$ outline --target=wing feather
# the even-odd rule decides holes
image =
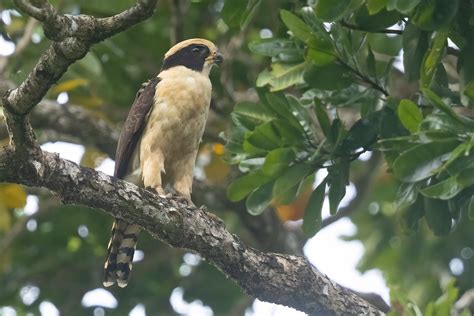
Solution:
[[[135,100],[128,115],[119,139],[116,152],[116,161],[114,175],[119,178],[123,178],[125,176],[133,153],[144,129],[146,124],[146,118],[153,105],[156,86],[160,80],[157,76],[147,81],[137,93]]]

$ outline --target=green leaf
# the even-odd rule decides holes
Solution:
[[[300,39],[301,41],[306,42],[312,37],[311,28],[301,19],[289,11],[285,10],[281,10],[280,15],[283,22],[296,38]]]
[[[356,13],[355,18],[355,22],[362,30],[371,31],[379,31],[391,26],[395,24],[400,20],[401,16],[397,11],[392,11],[382,10],[375,14],[370,14],[366,6],[362,6]]]
[[[271,203],[272,199],[272,193],[273,181],[260,187],[251,193],[248,197],[246,201],[246,206],[249,213],[256,216],[259,215],[268,208]]]
[[[254,131],[247,134],[245,140],[255,147],[260,148],[266,150],[272,150],[280,146],[280,138],[271,121],[263,124],[256,127]]]
[[[451,230],[452,221],[449,209],[448,203],[445,201],[435,199],[425,198],[424,201],[425,217],[428,224],[431,229],[435,235],[440,236],[448,235]]]
[[[321,67],[311,66],[304,74],[304,80],[313,88],[317,88],[323,90],[340,90],[349,86],[353,81],[350,74],[343,66],[334,63],[320,66]]]
[[[381,10],[386,6],[388,0],[368,0],[367,2],[367,6],[368,10],[371,15],[375,14]]]
[[[407,206],[400,209],[401,223],[402,229],[407,233],[409,233],[417,230],[419,225],[419,221],[425,214],[423,202],[424,200],[421,196],[415,200],[412,204]]]
[[[445,54],[447,44],[448,30],[439,30],[435,32],[430,48],[427,52],[426,52],[421,65],[420,75],[421,83],[422,88],[428,88],[430,87],[436,70],[438,66]]]
[[[344,138],[347,132],[346,131],[343,124],[342,124],[340,119],[334,119],[331,125],[330,132],[327,136],[327,140],[331,143],[335,145],[338,145],[340,141]]]
[[[376,64],[375,57],[369,43],[368,48],[368,53],[366,62],[367,64],[367,69],[369,76],[370,76],[375,79],[376,83],[378,81],[377,79]]]
[[[346,11],[351,1],[349,0],[342,0],[337,2],[330,0],[319,0],[316,6],[316,15],[324,21],[328,22],[332,22],[342,18]]]
[[[325,51],[309,47],[306,54],[305,59],[307,61],[312,63],[313,65],[318,66],[323,66],[331,63],[335,61],[337,57],[336,56],[335,54],[331,52],[329,53]]]
[[[445,142],[434,142],[418,145],[400,154],[393,164],[394,175],[401,180],[405,182],[416,182],[427,178],[433,175],[434,170],[442,165],[442,163],[448,159],[450,152],[460,143],[455,141],[449,141]]]
[[[325,179],[322,183],[317,186],[312,193],[307,205],[304,213],[303,224],[303,230],[305,234],[308,238],[312,236],[320,229],[322,222],[322,218],[321,213],[325,196],[326,181]]]
[[[472,196],[469,201],[468,208],[468,217],[471,221],[474,220],[474,196]]]
[[[402,40],[401,36],[390,36],[386,34],[380,33],[368,33],[367,36],[367,41],[370,45],[372,50],[379,53],[390,56],[394,56],[394,57],[398,55],[402,47]]]
[[[340,202],[345,195],[346,191],[346,187],[349,183],[349,169],[350,165],[348,161],[341,161],[340,163],[336,164],[328,169],[328,175],[327,177],[329,188],[328,196],[329,200],[330,212],[333,216],[337,211]]]
[[[422,0],[389,0],[388,3],[387,7],[390,7],[390,9],[394,9],[400,12],[405,14],[409,14],[420,2]]]
[[[447,200],[452,198],[464,189],[458,182],[456,176],[453,176],[446,179],[435,184],[420,190],[423,195],[430,198],[434,198],[443,200]]]
[[[303,76],[307,63],[305,62],[299,64],[293,65],[281,65],[273,64],[272,67],[271,77],[268,82],[271,87],[270,91],[279,91],[294,85],[304,83]]]
[[[402,209],[409,206],[413,204],[417,201],[418,193],[417,186],[413,183],[402,183],[399,188],[397,194],[395,202],[396,202],[396,208],[398,209]]]
[[[329,0],[319,0],[316,6],[316,15],[322,20],[326,22],[331,22],[336,21],[340,19],[345,15],[349,13],[356,8],[363,2],[359,0],[341,0],[337,1]]]
[[[464,106],[474,105],[474,58],[471,57],[474,56],[474,43],[468,43],[461,51],[458,61],[459,79],[459,92],[461,97],[461,101]]]
[[[265,161],[262,167],[262,171],[265,175],[270,176],[275,176],[279,174],[285,170],[296,157],[294,150],[290,148],[280,148],[273,150],[266,155]]]
[[[265,123],[277,117],[274,115],[263,106],[261,104],[245,101],[244,102],[240,102],[235,105],[233,112],[234,113],[247,118],[257,123]]]
[[[265,96],[266,105],[275,113],[282,119],[287,121],[295,128],[300,131],[304,131],[301,125],[295,117],[292,112],[288,101],[283,93],[267,93]]]
[[[281,197],[287,197],[288,192],[292,192],[296,195],[299,185],[304,179],[312,170],[311,166],[301,163],[297,163],[299,164],[295,164],[286,170],[275,182],[273,189],[273,198],[277,201],[282,204],[288,204],[292,199],[289,202],[286,198],[283,202]]]
[[[416,104],[409,100],[405,99],[401,100],[397,110],[399,118],[404,127],[408,129],[412,133],[416,132],[420,123],[424,119],[421,111]]]
[[[329,117],[326,111],[324,106],[319,100],[315,99],[315,111],[317,118],[318,121],[323,133],[327,138],[330,133],[331,125],[331,123]]]
[[[428,101],[439,109],[447,115],[451,119],[456,122],[460,123],[464,126],[468,127],[472,130],[474,127],[474,120],[467,117],[462,116],[458,114],[451,108],[445,104],[441,98],[432,91],[426,88],[422,88],[423,96],[427,97]]]
[[[410,80],[416,80],[419,78],[421,65],[424,55],[428,48],[429,44],[429,33],[421,30],[412,23],[407,23],[403,33],[402,38],[404,56],[403,60],[405,72]]]
[[[251,52],[265,56],[274,57],[280,54],[294,54],[299,51],[296,46],[294,41],[287,39],[275,39],[266,39],[256,42],[252,42],[248,45]]]
[[[422,1],[416,8],[413,15],[411,20],[413,20],[415,24],[424,30],[428,30],[429,31],[439,29],[450,24],[450,23],[456,15],[459,5],[459,0],[432,0],[428,1]]]
[[[228,186],[227,191],[227,195],[229,199],[234,202],[240,201],[244,198],[254,190],[270,180],[264,175],[262,171],[258,170],[258,171],[247,174],[237,179]]]
[[[464,169],[456,178],[457,182],[461,187],[465,188],[470,186],[474,184],[474,165],[470,165],[470,166]]]
[[[448,172],[452,172],[454,168],[450,168],[450,166],[458,160],[458,158],[467,158],[466,156],[469,152],[469,144],[467,143],[462,143],[453,150],[450,155],[448,160],[440,167],[433,172],[439,173],[447,169],[448,169]],[[465,166],[469,164],[464,165]]]
[[[359,148],[366,148],[373,143],[374,143],[377,137],[377,132],[376,125],[367,118],[361,118],[352,126],[343,142],[341,143],[340,148],[346,151],[350,151],[355,150]]]
[[[280,138],[280,142],[281,146],[287,146],[296,147],[303,143],[305,135],[302,132],[302,131],[294,127],[289,120],[278,119],[271,122],[274,128],[277,132]]]

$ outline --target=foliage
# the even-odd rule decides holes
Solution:
[[[309,236],[317,232],[321,209],[322,192],[327,185],[331,214],[335,214],[349,182],[350,163],[365,151],[381,150],[394,176],[403,183],[396,201],[399,210],[412,206],[420,209],[417,217],[410,217],[414,222],[425,217],[433,231],[438,235],[450,233],[452,219],[459,220],[462,213],[473,214],[474,204],[471,200],[473,186],[471,149],[474,121],[453,111],[456,106],[472,105],[469,91],[460,86],[459,92],[450,89],[444,64],[448,38],[460,46],[463,57],[470,48],[472,35],[465,27],[464,13],[458,8],[466,5],[460,0],[447,5],[437,2],[422,1],[417,5],[413,2],[391,1],[383,5],[362,1],[332,2],[319,0],[315,6],[306,6],[296,10],[296,14],[286,10],[280,10],[281,19],[289,31],[289,38],[275,38],[251,43],[250,48],[255,53],[271,57],[271,71],[264,70],[257,80],[257,87],[269,87],[270,93],[260,90],[260,102],[255,104],[243,103],[237,104],[232,115],[234,127],[228,141],[229,162],[238,164],[241,171],[247,174],[233,183],[228,190],[229,199],[237,201],[247,197],[247,205],[251,214],[260,214],[272,199],[288,204],[299,195],[318,169],[327,168],[327,178],[315,189],[309,205],[312,214],[305,217],[315,225],[304,223]],[[400,99],[391,95],[387,87],[394,70],[393,58],[401,51],[407,54],[404,64],[408,77],[418,80],[422,89],[416,100]],[[343,106],[356,112],[360,118],[352,124],[343,121],[338,113]],[[380,32],[395,23],[404,30],[402,36],[390,36]],[[464,58],[458,58],[459,73],[470,73],[473,69],[466,69]],[[285,95],[277,91],[293,86],[293,94]],[[468,79],[468,86],[474,82]]]
[[[327,177],[316,184],[305,211],[303,227],[309,237],[321,229],[321,211],[325,190],[329,201],[331,214],[336,214],[355,168],[354,161],[365,151],[382,151],[389,172],[399,181],[391,183],[392,197],[375,196],[374,201],[393,204],[391,215],[379,215],[387,225],[382,226],[369,214],[362,214],[370,224],[357,220],[360,231],[353,239],[363,239],[367,251],[360,269],[381,268],[392,285],[400,284],[423,304],[441,292],[437,281],[440,271],[431,271],[423,266],[426,261],[448,273],[450,259],[460,256],[460,249],[473,249],[469,231],[473,219],[472,144],[473,126],[469,114],[474,101],[469,90],[474,69],[466,57],[472,50],[473,38],[469,20],[474,12],[474,8],[469,1],[453,1],[448,4],[440,1],[328,1],[320,0],[290,11],[280,10],[280,17],[289,34],[250,43],[251,52],[271,58],[270,70],[262,70],[255,84],[259,87],[259,102],[237,104],[232,115],[234,126],[227,139],[228,161],[237,165],[244,175],[229,186],[228,195],[231,200],[246,199],[249,212],[257,215],[267,209],[271,199],[289,203],[297,198],[319,169],[327,168]],[[434,235],[452,234],[457,249],[447,249],[449,242],[440,240],[418,260],[410,256],[425,247],[429,234],[420,222],[423,218]],[[404,84],[415,83],[421,88],[399,93],[405,88],[395,81],[400,75],[396,62],[400,54],[404,55]],[[400,276],[418,264],[420,272],[406,282],[400,282]],[[464,260],[464,280],[472,278],[472,260],[467,256]],[[403,249],[393,249],[390,242],[394,238],[402,239]],[[457,73],[448,73],[446,69],[452,68],[453,58],[457,65]],[[472,282],[461,282],[462,289],[472,287]],[[348,110],[352,113],[350,121],[344,115]],[[436,259],[436,250],[445,255]],[[448,39],[458,47],[448,46]]]

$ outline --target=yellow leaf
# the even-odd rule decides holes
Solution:
[[[79,78],[75,79],[74,79],[63,82],[57,85],[51,89],[51,90],[53,94],[57,94],[61,92],[65,92],[73,90],[81,86],[87,86],[89,83],[89,81],[85,79]]]
[[[20,208],[25,206],[26,202],[26,198],[27,194],[20,185],[14,184],[2,184],[0,187],[0,201],[4,204],[6,208]]]

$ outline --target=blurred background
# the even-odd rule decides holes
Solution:
[[[115,143],[134,97],[141,84],[159,72],[163,55],[175,42],[192,37],[202,37],[214,41],[225,56],[225,63],[211,74],[215,103],[212,108],[197,163],[193,193],[194,203],[205,205],[225,221],[227,229],[238,235],[247,243],[261,250],[305,255],[316,267],[342,285],[361,292],[374,292],[389,302],[389,285],[393,293],[402,293],[421,307],[438,297],[450,279],[455,278],[462,294],[474,285],[474,236],[471,223],[464,221],[447,237],[436,237],[422,221],[416,233],[408,234],[399,226],[399,217],[393,204],[399,185],[382,165],[380,155],[369,151],[353,162],[349,186],[339,208],[350,209],[350,216],[329,222],[312,238],[308,239],[301,231],[301,221],[311,190],[304,192],[289,204],[273,203],[259,216],[249,215],[244,202],[230,202],[226,196],[226,187],[240,174],[238,168],[228,164],[221,133],[228,133],[232,125],[231,113],[236,103],[259,100],[255,86],[259,73],[269,67],[272,59],[250,52],[249,44],[263,39],[287,37],[287,29],[280,19],[280,9],[293,11],[306,5],[307,1],[249,1],[252,16],[240,27],[234,8],[222,0],[168,0],[159,2],[155,15],[129,30],[94,46],[87,56],[70,67],[68,71],[49,92],[44,102],[31,117],[33,125],[44,150],[58,152],[62,157],[112,175]],[[141,233],[129,286],[124,289],[102,288],[102,268],[113,219],[100,211],[72,205],[62,205],[58,199],[45,190],[0,183],[0,315],[158,315],[304,315],[296,311],[257,301],[243,293],[235,284],[195,254],[172,248]],[[38,23],[17,11],[10,0],[0,2],[0,93],[20,83],[32,68],[41,54],[50,45]],[[53,0],[52,4],[62,13],[109,16],[127,8],[135,2],[127,0]],[[386,35],[382,40],[389,44],[399,72],[403,72],[400,38]],[[4,124],[0,123],[0,144],[8,143]],[[323,219],[330,217],[328,201],[323,205]],[[327,175],[325,170],[316,172],[316,184]],[[411,88],[405,84],[397,86],[393,90]]]

